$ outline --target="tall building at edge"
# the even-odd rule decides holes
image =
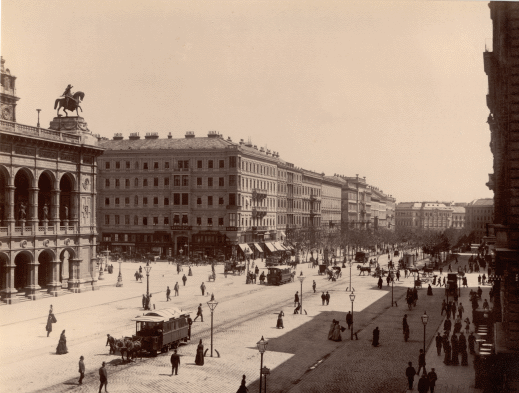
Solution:
[[[495,391],[517,391],[519,384],[519,207],[519,3],[497,1],[488,3],[493,26],[492,48],[487,48],[483,54],[484,64],[484,71],[488,77],[488,92],[486,99],[489,110],[488,123],[491,132],[490,149],[493,155],[493,174],[489,175],[488,187],[494,192],[494,214],[493,227],[495,235],[495,255],[494,306],[492,315],[494,319],[495,357],[492,362]]]
[[[48,128],[16,123],[16,104],[19,99],[16,95],[15,84],[16,80],[1,58],[1,85],[0,100],[2,117],[0,121],[0,268],[2,301],[11,304],[24,299],[34,300],[46,295],[57,296],[66,291],[79,292],[98,288],[96,273],[97,238],[96,221],[96,204],[97,158],[103,151],[97,146],[98,138],[92,135],[82,117],[55,117]]]

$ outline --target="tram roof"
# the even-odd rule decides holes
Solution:
[[[166,308],[168,309],[155,310],[148,312],[144,315],[135,317],[132,321],[148,322],[159,322],[168,321],[172,318],[176,318],[180,317],[184,315],[188,315],[190,313],[187,311],[183,311],[177,308]]]

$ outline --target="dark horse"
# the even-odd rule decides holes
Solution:
[[[127,355],[127,361],[131,361],[130,358],[134,359],[136,354],[139,354],[142,348],[142,344],[141,343],[140,338],[136,338],[132,339],[131,337],[125,337],[122,339],[115,339],[115,348],[119,350],[121,354],[123,363],[124,361],[124,351]]]
[[[57,109],[57,114],[59,118],[59,111],[62,107],[67,117],[68,117],[67,110],[72,111],[76,111],[77,116],[79,116],[78,109],[82,109],[79,105],[83,99],[85,95],[82,91],[77,91],[73,96],[68,98],[68,104],[67,101],[67,97],[60,98],[56,99],[54,109],[58,108]]]

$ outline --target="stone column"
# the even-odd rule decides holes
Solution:
[[[48,293],[53,296],[57,297],[62,289],[62,284],[60,280],[59,274],[59,270],[61,262],[58,258],[56,261],[51,261],[52,267],[52,277],[51,281],[48,285]]]
[[[10,261],[7,261],[5,267],[5,280],[6,288],[1,292],[2,300],[3,301],[8,304],[13,304],[19,302],[19,298],[17,296],[18,291],[16,289],[14,285],[15,269],[16,266],[14,260]]]
[[[67,250],[67,254],[68,256],[67,258],[63,258],[61,271],[62,273],[62,288],[64,289],[68,289],[68,281],[70,277],[69,274],[70,268],[69,270],[70,262],[69,264],[71,257]],[[59,282],[59,277],[58,280]]]
[[[68,281],[68,289],[72,292],[77,293],[81,292],[79,276],[79,266],[82,261],[83,260],[74,258],[69,260],[69,275],[70,277]]]
[[[35,259],[28,263],[29,283],[25,288],[25,296],[32,300],[36,300],[42,297],[41,288],[38,284],[38,270],[39,262]]]
[[[8,189],[7,196],[7,202],[4,208],[6,208],[5,214],[6,218],[7,225],[9,228],[9,233],[14,233],[14,229],[16,220],[15,211],[15,185],[8,185],[7,188]]]
[[[55,234],[57,234],[59,230],[60,224],[59,210],[60,208],[60,192],[62,192],[58,189],[54,189],[53,191],[52,189],[51,210],[51,225],[53,225],[55,229]]]
[[[32,226],[33,234],[37,234],[39,224],[38,209],[38,194],[39,188],[35,187],[29,189],[30,193],[29,202],[30,204],[28,214],[29,216],[27,222]]]
[[[70,223],[70,225],[74,226],[75,228],[79,228],[79,218],[80,214],[79,210],[80,208],[79,199],[79,192],[75,191],[71,191],[71,210],[69,219]]]
[[[97,278],[97,268],[98,258],[96,257],[92,257],[91,260],[92,265],[90,273],[92,278],[92,290],[99,290],[100,288]]]

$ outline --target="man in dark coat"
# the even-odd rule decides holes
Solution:
[[[377,284],[379,289],[382,289],[383,281],[381,277],[379,277],[378,284]]]
[[[326,305],[329,305],[330,297],[330,295],[327,290],[325,297],[326,301]]]
[[[435,368],[432,368],[430,372],[428,374],[429,385],[430,393],[434,393],[435,384],[438,378],[437,379],[437,375],[435,372]]]
[[[353,324],[353,317],[350,311],[348,311],[348,314],[346,316],[346,320],[348,327],[348,329],[351,329],[351,325]]]
[[[421,393],[427,393],[429,389],[429,381],[426,373],[424,372],[419,380],[418,385],[418,392]]]
[[[447,304],[445,300],[445,298],[442,302],[441,315],[443,315],[443,312],[446,311],[447,311]]]
[[[403,318],[402,325],[403,325],[403,329],[404,339],[406,343],[409,337],[409,326],[407,320],[407,314],[405,314]]]
[[[193,321],[191,317],[189,315],[187,319],[188,325],[188,338],[190,341],[191,337],[191,327],[193,323]]]
[[[170,297],[171,291],[168,285],[166,292],[167,301],[170,301],[171,299]]]
[[[171,374],[173,377],[173,374],[178,375],[178,369],[180,365],[180,357],[177,353],[177,350],[175,349],[173,354],[172,354],[170,359],[172,366],[172,374]]]
[[[85,374],[85,370],[84,357],[82,356],[80,356],[79,365],[79,369],[80,377],[77,384],[82,385],[82,381],[84,378]]]
[[[447,318],[444,323],[444,331],[450,333],[451,327],[452,327],[452,323],[450,319],[448,318]]]
[[[458,349],[461,354],[462,358],[461,365],[464,366],[468,366],[467,341],[466,343],[466,341],[465,334],[461,333],[458,339]]]
[[[299,297],[298,292],[297,290],[295,295],[294,302],[294,307],[296,307],[299,303]]]
[[[443,340],[439,332],[438,331],[436,338],[435,337],[437,352],[438,356],[441,356],[441,350],[443,342]]]
[[[459,365],[459,356],[458,358],[459,349],[458,340],[456,335],[454,333],[451,338],[451,345],[452,349],[451,362],[452,365]]]
[[[423,370],[424,374],[426,373],[426,369],[425,368],[426,364],[425,359],[425,354],[422,348],[419,351],[419,360],[418,358],[419,368],[417,374],[419,375],[423,367]]]
[[[322,301],[322,305],[325,305],[326,297],[325,293],[323,291],[321,297]]]
[[[475,345],[476,339],[473,333],[474,332],[470,332],[470,334],[468,338],[468,344],[470,353],[473,354],[475,353]]]
[[[379,336],[380,332],[378,327],[376,327],[373,331],[373,336],[372,345],[375,347],[379,346]]]
[[[107,375],[107,371],[105,367],[106,363],[104,362],[102,362],[102,366],[99,370],[100,382],[99,393],[101,393],[103,385],[105,388],[105,392],[107,392],[107,386],[108,382]]]
[[[183,283],[184,287],[186,285],[187,277],[186,278],[185,273],[182,278]]]
[[[406,376],[408,380],[409,389],[411,390],[413,389],[413,385],[415,374],[416,376],[416,371],[412,365],[412,362],[409,362],[406,371]]]
[[[198,307],[197,314],[197,315],[194,320],[195,322],[198,317],[201,317],[201,322],[203,322],[202,306],[201,302]]]

